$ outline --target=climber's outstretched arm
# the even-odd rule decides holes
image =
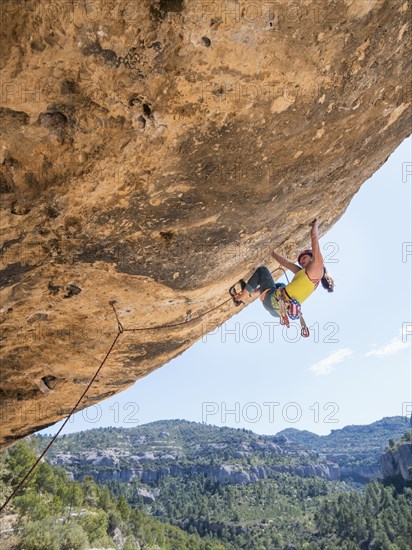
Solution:
[[[316,218],[310,225],[311,227],[311,243],[313,254],[313,265],[321,265],[323,268],[323,258],[320,249],[319,243],[318,228],[318,223]]]
[[[289,261],[278,254],[274,251],[272,253],[272,257],[279,262],[279,264],[285,267],[290,270],[294,273],[297,273],[301,268],[299,267],[295,264]]]
[[[324,267],[323,258],[320,250],[318,232],[318,226],[316,218],[310,225],[311,227],[311,242],[313,254],[313,259],[307,267],[306,271],[309,276],[315,279],[320,279],[323,275],[324,271]]]

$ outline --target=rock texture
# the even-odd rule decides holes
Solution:
[[[247,467],[237,464],[231,464],[213,467],[204,465],[186,467],[179,465],[164,466],[156,469],[129,469],[125,468],[96,470],[96,469],[85,469],[83,473],[77,476],[78,481],[82,479],[84,475],[92,475],[97,482],[106,483],[114,480],[129,483],[135,478],[145,484],[155,484],[165,477],[194,477],[200,474],[208,477],[213,481],[223,484],[244,485],[257,482],[258,480],[273,476],[275,472],[281,472],[302,477],[320,477],[327,480],[340,480],[339,466],[332,463],[326,463],[312,464],[308,463],[300,466],[271,466]],[[150,496],[143,494],[141,495],[150,498]]]
[[[395,450],[390,450],[383,454],[380,459],[381,470],[384,478],[400,478],[404,481],[412,481],[412,443],[401,443]]]
[[[247,2],[88,0],[64,2],[47,0],[3,0],[0,44],[2,79],[0,119],[2,130],[0,189],[2,242],[0,267],[2,338],[2,444],[8,444],[63,417],[76,402],[117,335],[117,322],[109,301],[114,300],[124,328],[180,323],[225,301],[229,285],[263,263],[275,268],[269,256],[271,246],[293,259],[299,248],[308,244],[307,222],[318,216],[323,234],[344,212],[353,195],[409,133],[411,120],[408,5],[405,0],[352,0],[257,3]],[[85,407],[122,390],[182,352],[209,330],[226,321],[236,311],[227,303],[198,321],[174,328],[122,333],[105,366],[80,407]]]

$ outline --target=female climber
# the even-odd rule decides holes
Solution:
[[[301,315],[301,303],[307,299],[314,291],[320,282],[326,290],[333,293],[334,281],[328,274],[324,265],[319,245],[318,227],[316,218],[310,225],[311,229],[310,233],[312,248],[302,251],[297,258],[300,267],[284,258],[273,251],[272,255],[281,265],[295,273],[293,280],[286,285],[282,283],[275,283],[271,273],[268,268],[263,266],[259,267],[247,282],[240,281],[242,292],[236,292],[234,285],[229,291],[236,305],[244,304],[247,297],[259,294],[264,307],[272,315],[281,318],[281,324],[289,325],[288,318],[301,320],[302,336],[309,336],[308,331]]]

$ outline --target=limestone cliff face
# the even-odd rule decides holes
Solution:
[[[1,6],[2,134],[0,187],[2,248],[0,269],[2,337],[2,444],[8,444],[63,417],[76,402],[117,334],[117,323],[109,301],[115,300],[120,320],[126,328],[182,322],[190,309],[194,317],[226,300],[228,286],[263,262],[274,268],[269,255],[271,246],[293,259],[300,246],[308,245],[308,221],[319,216],[322,235],[342,215],[353,195],[409,133],[410,115],[408,3],[404,0],[337,0],[333,2],[203,2],[199,0],[84,0],[65,2],[46,0],[4,1]],[[228,303],[197,322],[171,329],[123,333],[81,408],[115,394],[188,348],[202,333],[226,321],[236,310]]]
[[[383,477],[388,478],[392,478],[399,477],[405,481],[412,481],[412,443],[404,442],[395,450],[389,450],[380,456],[380,464]]]
[[[98,470],[94,469],[86,470],[98,483],[106,483],[113,480],[128,483],[136,478],[143,483],[148,484],[157,483],[166,477],[194,477],[200,474],[206,476],[219,483],[225,484],[244,485],[269,477],[273,477],[276,472],[281,472],[302,477],[319,477],[329,480],[340,480],[339,466],[332,463],[309,464],[309,463],[298,466],[281,465],[277,466],[246,466],[238,464],[222,465],[218,466],[202,465],[191,466],[173,465],[165,466],[154,469],[149,468],[141,469],[132,469],[128,468],[114,469],[107,468]],[[85,474],[84,472],[76,478],[80,481]]]
[[[138,450],[140,445],[136,442],[133,450],[119,446],[102,448],[90,439],[90,450],[86,451],[77,450],[73,454],[69,451],[57,452],[55,446],[53,456],[49,457],[50,464],[64,466],[73,478],[81,480],[85,475],[92,475],[99,483],[114,480],[128,483],[135,478],[146,484],[157,483],[166,476],[178,477],[187,476],[191,477],[202,474],[220,483],[239,484],[248,484],[272,476],[277,472],[284,472],[303,477],[317,476],[330,480],[340,479],[340,467],[335,463],[317,458],[317,453],[310,450],[305,451],[277,445],[270,441],[253,441],[249,444],[239,444],[239,441],[229,443],[223,442],[206,446],[198,444],[199,449],[194,452],[169,443],[167,447],[168,454],[162,454],[161,445],[154,440],[150,441],[152,452]],[[220,451],[225,447],[233,460],[228,463],[221,463],[221,457],[215,457],[215,464],[211,464],[210,451],[214,449]],[[242,459],[253,457],[253,465],[245,463]],[[125,432],[123,442],[128,440],[129,435]],[[238,446],[247,449],[246,451],[237,451]],[[199,439],[201,442],[203,434],[199,432]],[[262,462],[262,453],[266,455]],[[240,463],[235,459],[241,459]]]

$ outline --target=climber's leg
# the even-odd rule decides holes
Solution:
[[[246,284],[245,289],[250,293],[254,291],[259,287],[260,289],[260,293],[269,288],[273,287],[275,284],[274,280],[268,268],[264,266],[260,266],[254,273],[250,278]]]
[[[271,274],[268,268],[264,266],[260,266],[254,273],[250,278],[247,283],[245,287],[241,293],[237,294],[236,299],[242,301],[247,297],[259,287],[260,293],[267,289],[275,286],[275,283]]]

